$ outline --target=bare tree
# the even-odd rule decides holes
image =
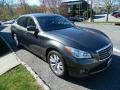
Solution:
[[[0,19],[4,21],[5,20],[9,18],[9,16],[13,14],[11,9],[9,5],[6,0],[1,0],[0,15]]]
[[[106,8],[107,13],[106,22],[108,22],[108,20],[109,14],[114,2],[116,1],[114,0],[104,0],[105,10]]]
[[[46,12],[46,8],[48,10],[50,11],[48,12],[59,13],[59,8],[62,2],[62,0],[41,0],[39,1],[43,3],[42,4],[44,7],[45,12]],[[49,8],[50,9],[48,9],[48,8]]]
[[[19,0],[22,8],[23,14],[28,13],[32,13],[31,7],[27,4],[28,0]]]
[[[67,3],[62,3],[59,8],[59,10],[60,14],[66,17],[68,17],[68,10]]]
[[[21,5],[23,4],[27,4],[25,3],[29,0],[19,0]]]
[[[46,0],[39,0],[40,4],[40,11],[42,12],[46,12]]]

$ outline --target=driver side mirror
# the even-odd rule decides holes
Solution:
[[[27,26],[27,30],[29,31],[33,31],[35,36],[38,37],[39,30],[35,27],[37,26]]]
[[[36,26],[27,26],[27,30],[30,31],[38,32],[38,28],[37,30]]]

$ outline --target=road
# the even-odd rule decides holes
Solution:
[[[24,49],[17,49],[15,46],[13,41],[11,37],[10,31],[10,27],[5,27],[1,29],[0,35],[2,35],[4,37],[14,50],[18,56],[21,60],[29,65],[39,76],[51,89],[52,90],[86,90],[90,89],[95,90],[120,90],[120,71],[120,53],[114,52],[112,64],[111,65],[106,71],[96,74],[95,75],[83,78],[75,78],[69,77],[65,79],[62,79],[54,75],[49,68],[48,64],[42,60],[41,59],[30,52]],[[108,25],[104,25],[90,24],[79,24],[80,26],[85,27],[95,28],[100,30],[107,34],[111,39],[114,44],[114,47],[117,47],[115,48],[120,49],[120,27]]]

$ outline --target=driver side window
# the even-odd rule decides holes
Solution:
[[[27,26],[35,26],[36,28],[36,25],[33,19],[29,17],[28,16],[27,22]]]

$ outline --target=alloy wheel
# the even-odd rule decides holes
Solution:
[[[64,68],[63,64],[58,55],[54,54],[53,54],[49,56],[50,66],[54,73],[58,75],[62,75],[64,72]]]

